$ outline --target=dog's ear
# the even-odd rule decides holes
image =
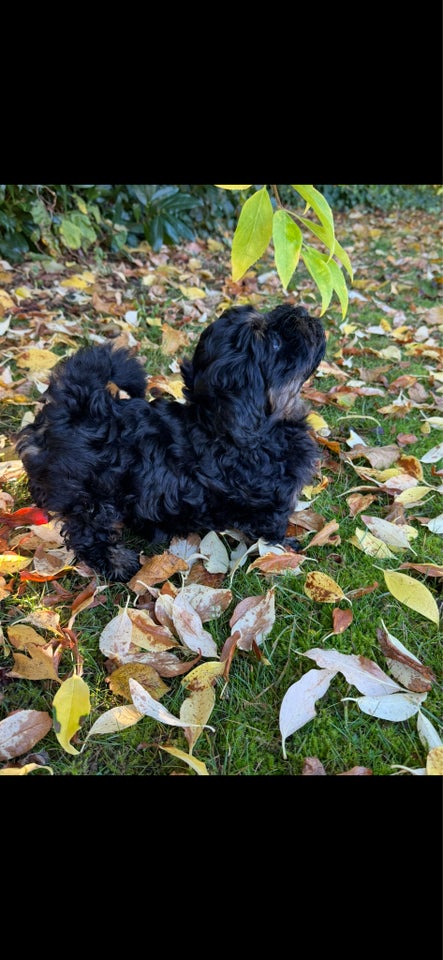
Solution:
[[[186,398],[197,405],[199,418],[205,422],[205,428],[219,435],[228,435],[237,442],[249,445],[257,443],[260,425],[266,415],[268,402],[262,369],[259,359],[260,347],[266,320],[250,307],[238,307],[229,310],[203,331],[193,357],[192,361],[185,360],[181,366]]]

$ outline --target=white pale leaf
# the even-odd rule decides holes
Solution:
[[[285,742],[288,737],[316,716],[315,702],[325,695],[336,672],[328,669],[311,669],[293,684],[289,688],[283,698],[280,709],[279,723],[282,739],[283,755],[286,760]]]
[[[199,583],[192,583],[183,587],[180,592],[197,612],[203,622],[219,617],[232,600],[232,593],[229,589],[215,588]]]
[[[375,697],[371,696],[357,697],[355,701],[363,712],[371,716],[391,721],[404,721],[415,715],[418,711],[423,700],[426,699],[426,694],[410,693],[395,693],[390,696]],[[342,698],[345,700],[354,698]]]
[[[139,712],[133,704],[125,704],[108,710],[97,719],[91,728],[85,740],[93,735],[120,732],[138,722],[142,717],[144,713]]]
[[[204,630],[200,616],[183,594],[181,590],[174,600],[172,611],[172,618],[174,626],[181,641],[191,650],[197,652],[201,652],[202,656],[209,657],[218,657],[217,646],[210,633]]]
[[[200,553],[205,556],[204,565],[208,572],[213,573],[225,573],[229,568],[229,558],[228,553],[222,541],[214,531],[210,531],[201,541],[200,546]]]
[[[432,533],[443,535],[443,514],[441,514],[428,521],[428,523],[424,524]]]
[[[119,615],[115,617],[106,625],[99,638],[99,647],[101,652],[107,657],[116,658],[120,659],[128,654],[131,642],[132,630],[132,622],[126,610],[122,610]]]
[[[350,427],[350,434],[346,441],[347,445],[351,448],[355,446],[360,444],[366,447],[365,441]]]
[[[435,463],[443,459],[443,441],[437,445],[431,448],[420,458],[420,462],[425,463]]]
[[[195,727],[208,726],[209,729],[213,730],[213,728],[206,725],[184,722],[172,714],[158,701],[154,699],[140,683],[132,678],[129,678],[129,687],[134,705],[141,714],[148,716],[161,722],[169,725],[181,727]]]
[[[363,656],[351,654],[343,654],[334,649],[326,650],[319,648],[312,648],[303,654],[314,660],[319,667],[342,673],[347,681],[368,697],[382,697],[403,689],[377,666],[374,662]]]
[[[428,751],[434,748],[442,746],[443,742],[438,733],[428,718],[419,710],[417,718],[417,729],[420,740]]]
[[[413,527],[406,524],[398,525],[380,518],[367,515],[361,514],[361,518],[373,535],[381,540],[389,546],[396,548],[403,548],[410,549],[409,541],[418,537],[418,531]]]

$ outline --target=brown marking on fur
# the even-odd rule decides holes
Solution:
[[[307,409],[305,403],[300,399],[299,394],[301,382],[297,379],[288,383],[283,387],[279,389],[270,388],[268,396],[272,414],[276,419],[297,420],[306,415]]]

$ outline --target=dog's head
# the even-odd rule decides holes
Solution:
[[[187,399],[198,405],[208,427],[212,420],[214,432],[230,434],[234,440],[250,443],[259,442],[261,429],[269,420],[300,419],[304,414],[303,406],[299,400],[299,392],[303,384],[315,370],[325,353],[326,341],[321,321],[310,317],[305,308],[282,305],[267,314],[260,314],[249,306],[235,307],[227,310],[202,333],[192,360],[181,364]]]

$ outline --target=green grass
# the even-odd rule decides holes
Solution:
[[[348,542],[357,526],[364,526],[359,516],[351,518],[346,500],[350,489],[365,484],[350,465],[324,449],[323,475],[331,482],[315,501],[314,508],[326,521],[337,520],[341,542],[308,549],[311,535],[302,540],[308,556],[301,573],[266,578],[240,567],[232,580],[233,601],[223,616],[204,627],[212,633],[219,650],[230,633],[229,620],[235,605],[245,597],[264,593],[275,585],[276,621],[262,646],[263,659],[238,650],[233,660],[228,683],[217,679],[215,707],[208,721],[215,732],[204,729],[194,748],[194,756],[205,763],[210,776],[299,776],[305,757],[317,757],[331,776],[358,766],[369,767],[375,776],[393,775],[396,763],[414,769],[425,766],[427,750],[418,737],[415,717],[403,722],[389,722],[366,716],[350,698],[360,694],[338,673],[317,706],[317,716],[287,739],[284,760],[278,722],[281,702],[289,687],[316,664],[302,654],[314,646],[364,656],[388,671],[375,634],[381,623],[438,677],[421,709],[442,735],[442,637],[434,623],[395,599],[385,585],[383,569],[396,569],[402,561],[442,562],[441,538],[419,524],[419,518],[437,515],[442,510],[440,494],[407,512],[419,533],[411,551],[402,551],[395,560],[374,560]],[[83,677],[90,689],[92,710],[74,741],[79,756],[65,754],[52,730],[34,749],[57,775],[112,776],[194,774],[183,762],[159,749],[167,744],[189,751],[184,732],[146,717],[122,733],[93,737],[84,744],[87,732],[98,717],[123,701],[108,689],[106,667],[99,646],[100,632],[132,595],[123,584],[106,585],[103,604],[79,613],[74,625],[83,661]],[[423,416],[415,407],[402,420],[378,413],[380,407],[396,399],[386,391],[384,396],[358,397],[351,409],[330,404],[312,407],[323,414],[345,455],[350,427],[372,446],[394,444],[399,432],[416,434],[417,440],[403,451],[418,458],[441,439],[440,431],[422,434]],[[13,591],[2,603],[2,624],[6,643],[4,657],[0,659],[1,692],[0,719],[19,709],[51,710],[57,685],[50,681],[34,682],[6,677],[13,663],[7,640],[7,626],[23,619],[51,593],[51,584],[28,584],[19,588],[18,578]],[[306,573],[317,570],[330,575],[345,593],[378,581],[378,589],[353,601],[353,623],[342,635],[332,636],[332,604],[314,602],[303,591]],[[363,352],[348,372],[358,378],[358,367],[387,366],[386,379],[389,384],[402,373],[418,375],[429,390],[429,375],[437,366],[427,358],[410,357],[402,344],[402,364],[389,363],[372,354],[393,342],[387,337],[373,335],[354,341]],[[412,285],[391,298],[389,304],[406,311],[407,323],[417,326],[424,318],[414,310],[435,306],[437,295],[432,281],[422,279],[420,266],[413,263],[401,277]],[[148,373],[168,373],[171,358],[150,347],[145,338],[160,344],[160,330],[143,325],[138,332]],[[372,281],[381,273],[380,251],[397,254],[398,236],[378,238],[365,255]],[[362,331],[385,316],[375,304],[351,304],[347,321]],[[333,362],[339,348],[353,341],[339,332],[339,311],[331,309],[324,321],[329,334],[328,359]],[[186,695],[180,677],[164,679],[170,688],[161,703],[176,716]],[[24,408],[4,403],[4,433],[7,438],[18,428]],[[14,510],[30,502],[25,481],[21,480],[7,486],[15,498]],[[371,515],[383,517],[393,498],[384,493],[367,511]],[[440,581],[405,571],[424,583],[438,602]],[[62,578],[63,587],[79,591],[86,582],[73,573]],[[71,651],[65,650],[59,676],[67,677],[74,667]],[[333,377],[319,377],[311,383],[325,393],[337,383]],[[85,316],[83,341],[96,326],[93,316]],[[162,314],[163,305],[141,304],[147,315]],[[57,604],[62,626],[69,620],[70,606]],[[424,465],[425,480],[437,487],[439,478],[431,476],[431,465]],[[262,309],[274,306],[273,294],[263,299]],[[145,544],[139,543],[146,553],[158,552]],[[202,327],[197,324],[188,328],[197,335]],[[420,257],[413,244],[410,256]],[[422,412],[438,415],[436,408]]]

